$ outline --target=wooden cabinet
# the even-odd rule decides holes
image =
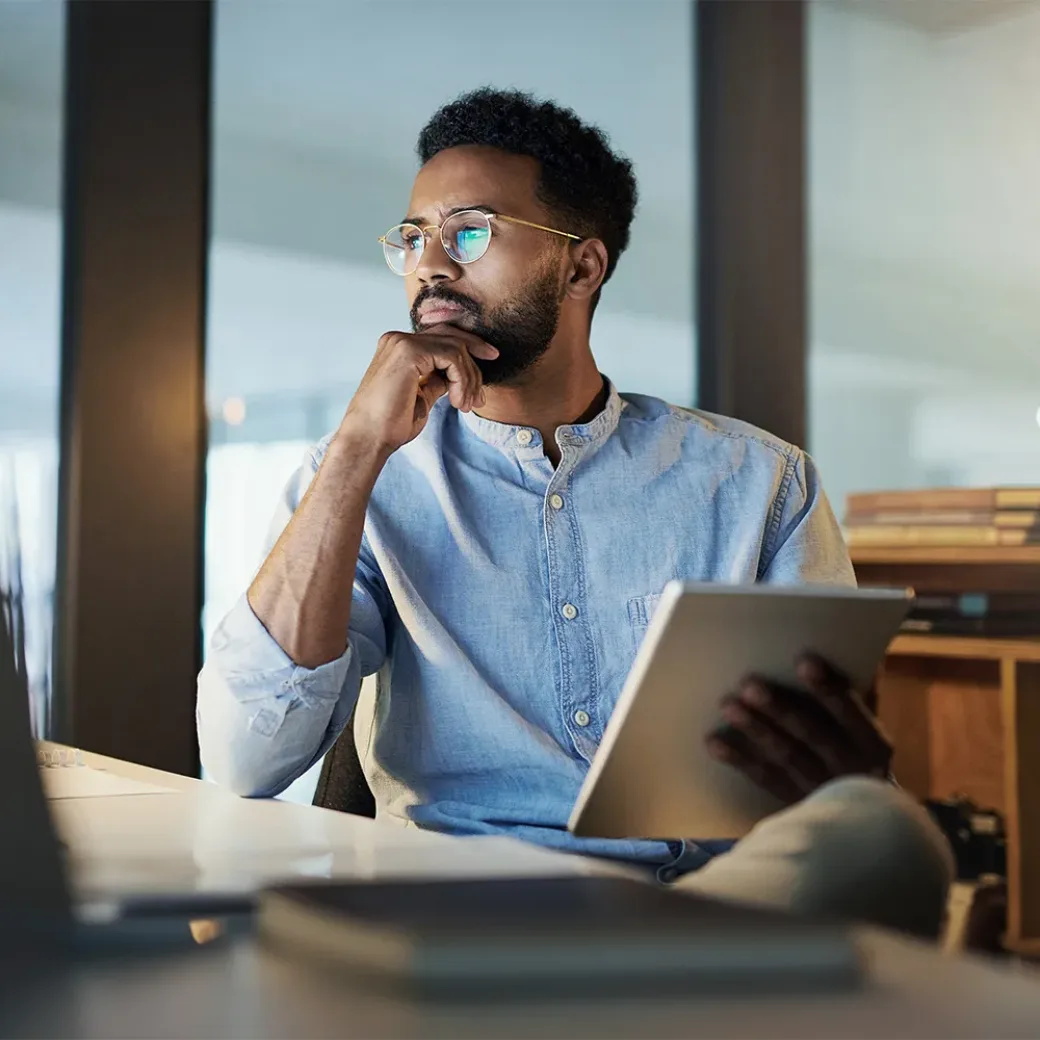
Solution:
[[[881,720],[897,745],[893,769],[901,784],[919,797],[944,798],[959,794],[1004,814],[1007,830],[1009,910],[1006,944],[1017,952],[1040,954],[1040,639],[992,639],[902,634],[891,645],[878,679],[878,708]],[[1017,548],[855,550],[853,560],[861,586],[912,586],[921,591],[1040,591],[1040,547]]]

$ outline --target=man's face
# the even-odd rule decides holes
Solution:
[[[491,218],[492,239],[485,255],[470,264],[459,264],[446,254],[437,233],[430,234],[416,272],[405,277],[413,330],[447,322],[473,332],[501,352],[494,361],[475,359],[486,384],[513,382],[546,352],[558,326],[564,274],[565,240],[542,231]],[[414,183],[407,222],[423,227],[441,224],[451,212],[468,208],[481,208],[551,226],[552,218],[535,196],[540,167],[535,160],[484,147],[468,146],[441,151],[421,169]]]

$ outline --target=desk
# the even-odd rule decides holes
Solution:
[[[870,981],[863,991],[808,1000],[803,997],[621,1001],[433,1006],[353,989],[344,981],[282,958],[248,940],[161,957],[82,964],[18,992],[3,1003],[5,1032],[22,1036],[433,1037],[547,1036],[588,1037],[656,1036],[891,1037],[1034,1037],[1040,1030],[1040,982],[1030,971],[995,966],[970,958],[946,959],[931,947],[865,927],[856,934],[870,962]],[[278,870],[346,876],[464,876],[512,872],[560,874],[599,870],[599,865],[498,838],[456,839],[286,803],[243,801],[198,782],[87,755],[88,763],[174,789],[170,794],[70,800],[54,807],[60,828],[87,877],[120,878],[157,887],[159,877],[198,878],[200,888],[267,876]]]

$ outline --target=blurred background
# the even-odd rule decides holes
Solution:
[[[204,326],[207,454],[200,633],[205,637],[250,580],[276,496],[308,445],[335,427],[383,331],[407,322],[401,286],[386,270],[375,238],[398,219],[416,168],[413,148],[418,129],[441,103],[476,85],[515,86],[554,98],[600,126],[635,163],[642,196],[631,245],[597,312],[592,341],[602,368],[623,391],[650,393],[684,406],[713,405],[698,389],[698,6],[686,0],[560,0],[512,4],[488,0],[218,0],[212,6],[208,264]],[[772,256],[778,270],[803,263],[807,327],[796,379],[804,387],[804,430],[837,511],[849,490],[1038,482],[1040,457],[1040,1],[820,0],[802,5],[805,252]],[[3,519],[19,533],[31,680],[42,705],[52,686],[51,628],[58,559],[63,292],[62,274],[66,7],[50,0],[0,0],[0,485],[16,490],[17,510]],[[757,337],[764,357],[775,346],[765,321]],[[748,152],[748,167],[768,166],[769,157]]]

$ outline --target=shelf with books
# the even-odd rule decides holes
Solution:
[[[1040,511],[1040,486],[1002,486],[998,487],[961,487],[882,490],[849,493],[846,500],[847,515],[866,516],[890,513],[917,514],[944,512],[955,513],[974,513],[1012,511]]]
[[[894,546],[853,546],[849,551],[854,565],[893,564],[913,565],[982,564],[1040,567],[1040,544],[1020,546],[962,546],[950,545],[938,546],[916,545]],[[1034,579],[1040,587],[1040,577],[1034,575]]]
[[[912,587],[918,595],[904,630],[891,644],[876,679],[878,713],[895,746],[893,770],[903,787],[920,798],[939,801],[966,799],[982,811],[995,810],[1005,824],[1008,894],[1006,945],[1016,950],[1040,946],[1040,487],[884,491],[850,494],[846,504],[844,531],[860,586]]]
[[[953,559],[1003,560],[1016,558],[1025,562],[1040,562],[1040,487],[1010,488],[945,488],[852,493],[847,496],[843,524],[843,535],[852,552],[870,560],[876,552],[890,558],[894,552],[914,561],[943,562]]]

